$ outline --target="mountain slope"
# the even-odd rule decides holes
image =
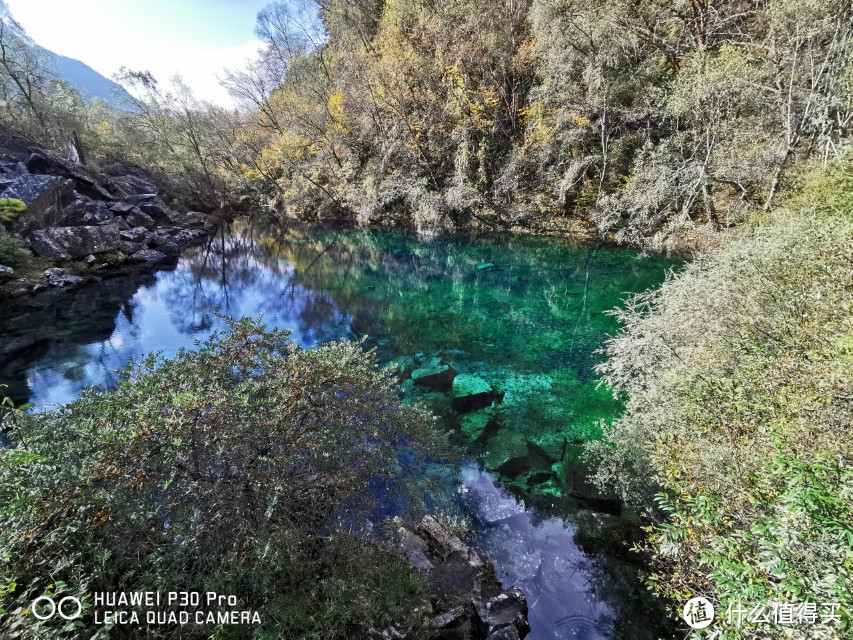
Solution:
[[[112,107],[121,110],[128,110],[132,104],[130,96],[123,87],[102,75],[81,61],[58,54],[42,48],[58,76],[75,87],[85,99],[90,100],[97,98],[102,99]]]

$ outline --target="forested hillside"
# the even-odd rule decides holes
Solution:
[[[740,223],[751,209],[769,207],[798,162],[810,157],[827,160],[841,154],[853,120],[850,61],[853,8],[844,0],[623,0],[441,1],[302,1],[273,3],[258,16],[257,33],[266,44],[254,62],[227,75],[226,84],[243,108],[237,112],[197,103],[180,80],[167,89],[145,72],[127,71],[122,80],[137,91],[139,114],[131,116],[57,97],[60,90],[7,43],[0,63],[7,78],[6,118],[57,144],[73,129],[95,158],[129,158],[191,183],[194,195],[212,207],[238,202],[272,207],[278,215],[353,219],[364,224],[402,224],[433,232],[469,226],[571,232],[582,228],[638,245],[661,244],[670,237],[690,241],[686,247],[713,244],[713,231]],[[8,43],[12,27],[6,19],[2,39]]]

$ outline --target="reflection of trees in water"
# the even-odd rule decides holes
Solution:
[[[24,401],[33,395],[35,384],[56,384],[45,380],[45,370],[37,370],[28,375],[34,363],[49,362],[56,375],[73,387],[81,386],[86,367],[92,360],[87,345],[108,340],[115,330],[117,320],[133,326],[133,308],[129,301],[139,288],[152,284],[155,279],[150,273],[109,279],[84,291],[62,291],[52,292],[34,301],[39,306],[15,306],[15,302],[10,302],[0,319],[0,378],[9,384],[9,395],[17,401]],[[104,345],[104,352],[94,354],[98,361],[112,363],[107,371],[123,366],[124,362],[121,358],[113,359],[110,345]],[[17,303],[32,305],[32,301],[24,300]]]
[[[307,343],[344,333],[340,327],[346,323],[346,316],[339,311],[331,295],[321,287],[315,290],[298,285],[292,267],[259,244],[253,224],[238,224],[238,229],[224,228],[204,245],[186,254],[182,259],[177,273],[170,277],[161,296],[170,310],[170,319],[181,333],[190,334],[210,331],[217,323],[216,316],[228,315],[232,316],[264,314],[265,321],[274,325],[296,325],[301,341]]]
[[[660,279],[665,263],[650,260],[637,267],[637,257],[629,252],[568,246],[564,241],[505,237],[448,237],[425,243],[403,234],[321,230],[307,231],[289,226],[282,228],[270,227],[256,232],[259,247],[296,267],[291,281],[312,290],[329,290],[335,301],[352,315],[352,328],[357,332],[392,336],[402,349],[432,350],[458,348],[477,354],[482,344],[495,344],[507,360],[519,364],[522,352],[545,367],[573,365],[589,370],[592,352],[606,333],[615,330],[615,321],[603,313],[620,301],[624,291],[643,289]]]

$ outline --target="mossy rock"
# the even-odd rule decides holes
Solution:
[[[9,222],[15,219],[27,210],[27,206],[23,201],[12,198],[0,198],[0,220],[4,222]]]
[[[109,265],[117,265],[123,263],[128,257],[122,253],[114,252],[113,253],[109,253],[103,256],[103,261]]]

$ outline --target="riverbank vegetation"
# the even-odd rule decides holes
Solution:
[[[258,611],[262,625],[218,628],[202,625],[156,627],[156,637],[279,637],[326,638],[367,636],[367,626],[404,622],[414,635],[420,623],[411,616],[426,594],[426,582],[399,557],[367,542],[361,529],[384,483],[398,508],[422,504],[431,478],[441,477],[426,465],[446,462],[450,449],[434,418],[416,406],[401,404],[396,381],[356,344],[339,341],[306,351],[287,341],[287,332],[268,331],[251,320],[240,320],[191,351],[182,351],[170,361],[151,357],[130,367],[114,392],[87,391],[78,401],[40,415],[3,411],[10,442],[0,453],[3,636],[77,638],[86,629],[101,629],[95,636],[108,638],[112,625],[92,622],[92,593],[170,590],[213,592],[238,597],[236,610]],[[83,618],[39,620],[30,608],[35,597],[47,594],[54,597],[75,596],[83,602]]]
[[[651,586],[679,606],[698,593],[712,598],[722,620],[731,605],[752,609],[758,605],[814,603],[820,623],[826,603],[840,603],[839,619],[826,627],[795,620],[789,629],[799,637],[847,637],[853,628],[849,604],[853,599],[853,454],[850,426],[853,422],[853,193],[850,160],[802,177],[803,193],[745,230],[724,249],[703,254],[659,289],[634,297],[618,314],[625,328],[605,346],[609,359],[598,370],[627,400],[626,412],[605,432],[613,448],[600,443],[591,446],[601,465],[597,478],[603,485],[619,489],[626,500],[657,507],[645,549],[655,560]],[[745,624],[726,628],[723,638],[778,637],[778,626]]]

